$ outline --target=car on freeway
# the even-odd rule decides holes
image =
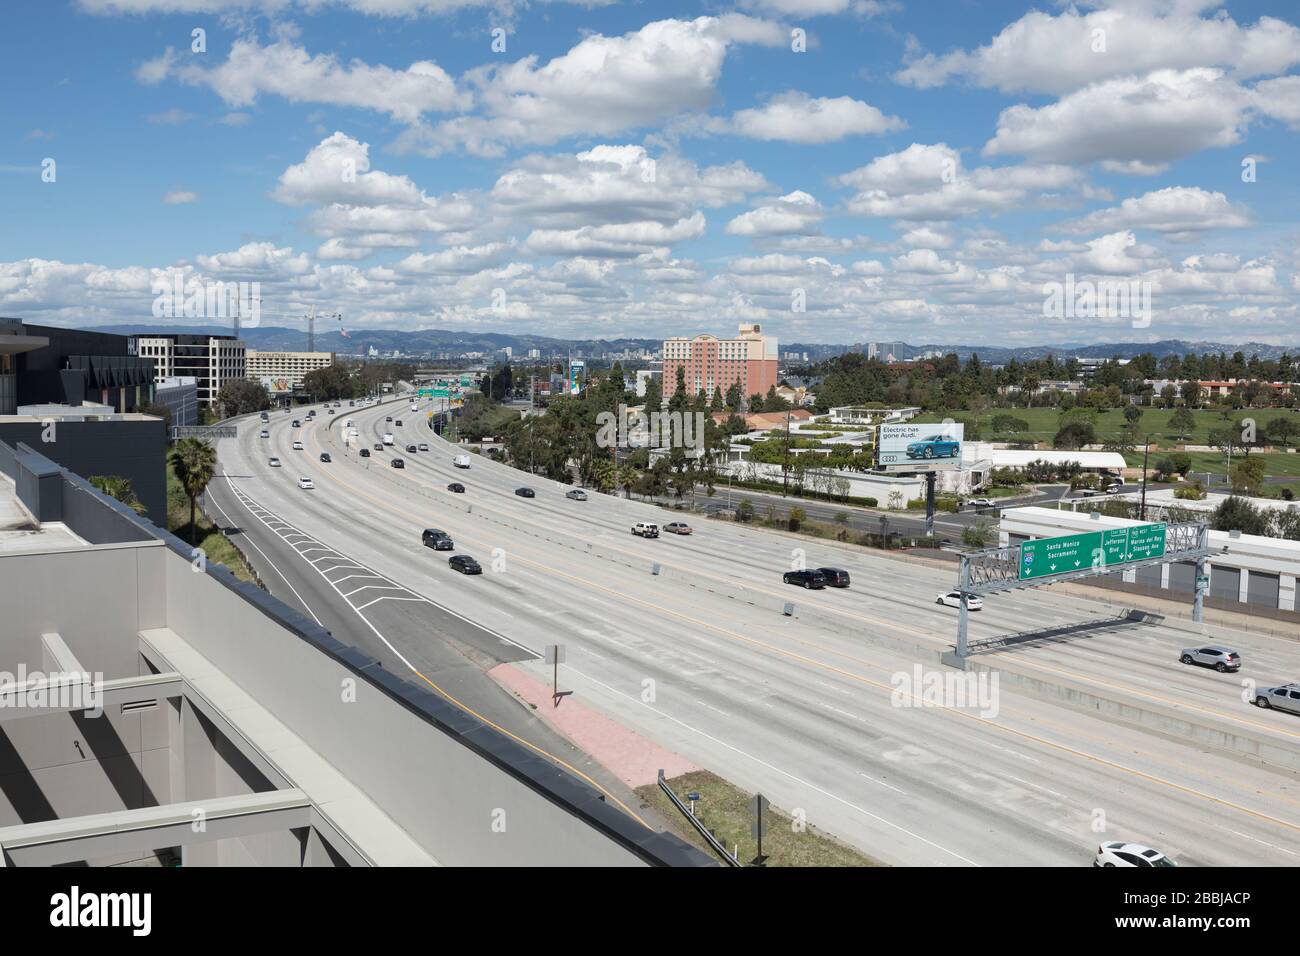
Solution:
[[[397,419],[394,423],[397,427],[402,427],[403,423],[401,419]]]
[[[1258,706],[1265,709],[1277,709],[1300,714],[1300,684],[1293,683],[1270,688],[1257,689],[1254,703]]]
[[[281,467],[281,463],[279,457],[270,457],[268,463],[270,467]]]
[[[394,436],[390,433],[385,433],[383,437],[382,441],[384,445],[389,446],[394,445]]]
[[[458,468],[466,469],[470,468],[470,460],[468,455],[463,454],[453,457],[453,465]]]
[[[260,437],[264,439],[269,438],[269,431],[265,429],[260,430]]]
[[[675,521],[664,524],[663,528],[664,532],[680,535],[689,535],[693,533],[693,529],[685,522]]]
[[[657,524],[650,522],[637,522],[631,529],[631,534],[647,538],[659,538],[659,528]]]
[[[1181,652],[1180,659],[1181,663],[1189,665],[1196,664],[1211,667],[1221,673],[1239,670],[1242,664],[1241,655],[1236,651],[1220,646],[1207,645],[1199,647],[1186,648]]]
[[[404,469],[404,463],[403,459],[399,458],[394,458],[390,463],[392,468],[399,469]]]
[[[935,603],[957,608],[961,608],[961,594],[957,591],[952,591],[938,595]],[[983,606],[982,599],[977,596],[967,594],[967,608],[972,611],[981,610]]]
[[[332,459],[330,453],[326,452],[322,452],[319,458],[320,462],[325,463],[331,463]]]
[[[392,422],[393,420],[392,416],[387,416],[385,419],[386,422]]]
[[[850,574],[845,570],[837,568],[824,567],[816,569],[824,578],[827,586],[839,588],[848,588],[850,584]]]
[[[301,489],[310,490],[314,489],[314,484],[311,478],[306,476],[300,476],[298,480],[298,487]]]
[[[1100,844],[1093,862],[1093,867],[1149,867],[1170,868],[1178,866],[1175,862],[1158,850],[1140,844],[1116,841]]]
[[[425,547],[429,547],[435,550],[455,550],[453,540],[446,532],[439,529],[425,529],[422,534],[422,542]]]
[[[379,442],[375,442],[372,448],[376,451],[383,451],[384,445]]]
[[[349,407],[355,407],[355,403],[356,404],[354,400],[349,400],[349,404],[348,402]]]
[[[414,455],[417,451],[417,446],[414,444],[408,444],[406,447],[406,452]]]
[[[422,442],[418,444],[418,450],[421,452],[429,452],[429,444]]]
[[[331,408],[328,412],[328,414],[333,415],[335,414],[335,411],[332,409]]]
[[[943,434],[936,434],[908,444],[905,454],[910,459],[916,459],[955,458],[960,452],[960,442]]]
[[[260,420],[264,422],[269,422],[269,413],[266,411],[260,411]]]
[[[359,454],[360,457],[371,457],[371,450],[364,447],[360,449]]]
[[[303,444],[300,440],[295,440],[292,445],[293,450],[303,450],[304,448]]]
[[[515,495],[526,498],[535,498],[535,491],[529,487],[520,487],[515,490]]]
[[[818,570],[800,570],[783,573],[783,583],[799,586],[809,589],[823,589],[826,585],[825,577]]]
[[[447,485],[447,490],[454,493],[465,493],[465,487],[462,483],[454,482]]]
[[[482,574],[482,568],[476,560],[468,555],[459,554],[453,556],[447,561],[450,568],[463,574],[472,575]]]
[[[296,428],[301,427],[301,423],[299,419],[293,419],[291,423],[291,427]]]
[[[993,500],[986,497],[976,497],[970,499],[965,503],[971,507],[978,508],[995,507]]]
[[[585,491],[581,489],[572,489],[566,493],[566,498],[579,501],[585,501],[589,499]]]

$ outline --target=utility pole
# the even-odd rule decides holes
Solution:
[[[1140,509],[1140,520],[1145,521],[1146,515],[1147,468],[1150,442],[1149,434],[1145,440],[1143,464],[1143,468]]]
[[[789,461],[791,452],[790,445],[790,434],[791,412],[790,408],[787,408],[787,416],[785,434],[785,444],[783,458],[783,497],[788,495],[788,477]]]

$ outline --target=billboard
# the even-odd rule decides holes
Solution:
[[[585,362],[581,360],[571,360],[569,363],[569,379],[568,386],[570,394],[575,396],[581,393],[584,384],[585,376]]]
[[[289,378],[282,376],[263,376],[260,380],[262,386],[271,394],[285,394],[293,391],[293,383]]]
[[[878,433],[878,465],[896,471],[922,471],[955,470],[961,463],[964,424],[956,422],[937,423],[900,423],[880,425]]]

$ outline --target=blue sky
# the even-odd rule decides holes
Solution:
[[[310,306],[344,314],[348,327],[481,329],[567,335],[722,333],[756,320],[786,341],[1006,344],[1157,339],[1300,342],[1295,144],[1300,122],[1300,19],[1289,4],[1138,0],[1092,5],[860,0],[751,0],[737,4],[452,3],[436,0],[83,0],[8,4],[2,79],[11,95],[0,107],[0,311],[67,326],[150,321],[154,280],[177,269],[192,283],[259,281],[267,325]],[[1146,283],[1154,305],[1147,321],[1104,314],[1089,322],[1044,317],[1045,287],[1067,280]],[[505,29],[505,51],[491,49],[493,27]],[[205,30],[206,51],[190,50],[194,29]],[[1243,161],[1254,157],[1255,181],[1243,181]],[[54,160],[54,182],[41,180],[45,160]]]

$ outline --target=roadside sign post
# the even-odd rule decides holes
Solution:
[[[553,707],[557,707],[561,699],[566,696],[571,695],[574,691],[559,691],[558,686],[558,665],[565,660],[565,645],[554,644],[545,646],[545,663],[553,665]]]
[[[763,823],[763,812],[770,803],[759,793],[751,800],[751,805],[754,815],[754,821],[750,830],[756,840],[757,846],[756,856],[750,865],[764,866],[767,858],[762,851]]]

